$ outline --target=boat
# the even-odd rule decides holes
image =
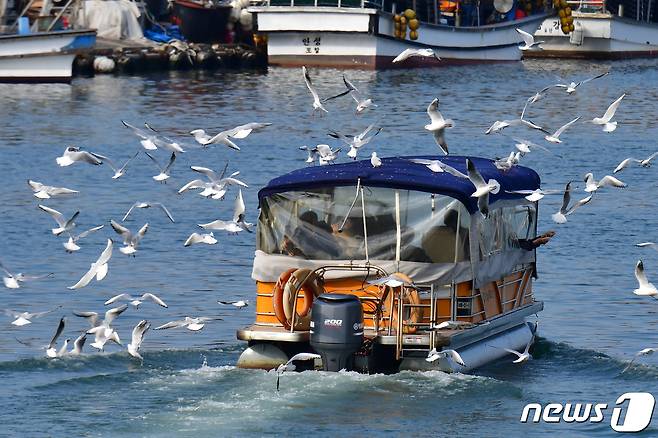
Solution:
[[[237,367],[274,369],[301,352],[320,354],[322,358],[298,367],[314,367],[328,371],[352,370],[364,373],[392,373],[404,370],[433,370],[469,372],[509,355],[505,348],[521,351],[533,341],[537,325],[530,319],[543,309],[543,303],[534,298],[532,283],[536,272],[536,250],[526,244],[536,237],[538,204],[510,191],[538,189],[541,179],[531,168],[516,166],[502,172],[487,158],[453,156],[383,157],[381,166],[374,168],[368,160],[324,166],[305,167],[275,178],[258,192],[260,212],[256,233],[257,245],[251,274],[256,284],[255,323],[237,331],[237,339],[248,342],[237,363]],[[435,173],[411,159],[437,159],[465,174],[468,158],[486,180],[495,179],[501,188],[488,196],[488,214],[473,196],[474,185],[468,180],[446,172]],[[462,359],[463,366],[445,354],[454,349]],[[438,361],[425,360],[436,348]]]
[[[227,25],[232,8],[229,4],[208,1],[204,2],[199,2],[191,0],[174,0],[174,15],[175,19],[179,25],[182,33],[186,40],[196,43],[214,43],[227,41]]]
[[[658,27],[652,9],[652,1],[648,1],[644,8],[640,7],[643,3],[626,0],[612,4],[601,0],[589,1],[565,1],[573,11],[573,31],[566,33],[562,31],[559,17],[553,17],[544,21],[535,34],[536,40],[542,40],[541,50],[526,52],[524,56],[530,58],[622,59],[637,57],[649,57],[658,56]]]
[[[522,58],[518,47],[520,40],[516,28],[533,33],[547,16],[543,8],[524,18],[509,20],[516,9],[511,0],[496,0],[496,11],[492,0],[474,3],[483,7],[473,7],[467,12],[458,8],[459,3],[443,2],[440,9],[436,2],[412,1],[408,10],[396,11],[396,3],[385,0],[358,1],[342,0],[327,1],[289,0],[268,0],[267,5],[251,7],[247,10],[255,14],[256,31],[267,36],[268,61],[271,65],[292,66],[351,67],[371,69],[432,66],[447,64],[517,61]],[[412,57],[402,62],[392,62],[404,49],[432,48],[440,60],[433,57]],[[485,24],[488,15],[500,21],[492,24]],[[411,30],[407,36],[407,25]],[[506,13],[496,13],[497,9]]]
[[[40,15],[34,19],[31,26],[27,13],[35,0],[31,0],[20,15],[16,19],[13,25],[8,27],[8,32],[0,33],[0,82],[70,82],[73,75],[73,61],[77,55],[86,53],[96,45],[96,29],[82,29],[64,28],[63,22],[68,22],[70,12],[78,10],[72,8],[74,2],[69,1],[66,6],[45,10],[47,2],[45,2]]]

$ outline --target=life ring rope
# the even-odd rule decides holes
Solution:
[[[274,312],[277,319],[287,330],[310,330],[310,312],[314,299],[325,291],[318,276],[314,271],[307,269],[293,269],[288,270],[281,274],[275,285],[273,293],[273,302]],[[300,291],[303,295],[304,300],[302,308],[298,312],[297,307],[297,298]],[[291,326],[294,318],[294,328]]]

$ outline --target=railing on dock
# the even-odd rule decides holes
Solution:
[[[80,11],[84,8],[84,1],[76,0],[69,0],[62,6],[55,6],[51,0],[44,0],[39,11],[37,16],[31,18],[34,20],[30,26],[30,31],[34,32],[38,32],[42,31],[49,32],[56,28],[56,26],[62,26],[62,17],[71,17],[68,21],[70,28],[74,28],[75,22],[75,17],[83,16]],[[18,28],[20,20],[28,17],[37,0],[30,0],[25,6],[9,29],[12,30]]]

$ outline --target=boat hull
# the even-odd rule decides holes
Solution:
[[[535,35],[537,39],[545,41],[541,46],[543,50],[538,51],[526,52],[523,57],[532,58],[564,58],[587,59],[622,59],[638,57],[653,57],[658,56],[658,25],[639,22],[605,14],[584,14],[574,13],[574,25],[576,30],[573,35],[564,35],[559,29],[558,19],[554,17],[544,21]]]
[[[24,35],[16,35],[0,36],[0,82],[71,82],[73,70],[73,61],[76,55],[85,52],[95,45],[96,31],[58,31]]]
[[[227,33],[226,27],[232,7],[222,5],[210,8],[206,8],[196,3],[183,0],[176,0],[174,3],[174,11],[176,16],[180,21],[180,26],[181,32],[186,39],[192,42],[199,43],[208,43],[225,42]]]
[[[308,66],[375,69],[389,68],[432,67],[441,65],[492,62],[517,61],[521,59],[521,53],[518,48],[519,40],[515,27],[534,32],[545,16],[538,16],[503,24],[475,28],[425,24],[420,27],[417,40],[394,38],[394,23],[392,15],[375,9],[304,7],[265,7],[249,9],[257,15],[258,31],[268,35],[268,60],[271,65],[286,66]],[[432,48],[441,59],[414,57],[393,65],[392,60],[407,48]]]

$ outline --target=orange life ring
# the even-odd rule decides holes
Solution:
[[[403,285],[399,286],[402,290],[402,299],[404,303],[409,304],[417,305],[421,304],[419,293],[415,288],[407,287]],[[421,318],[421,309],[417,307],[412,307],[409,311],[409,318],[405,320],[405,323],[412,323],[414,324],[419,322]],[[394,327],[398,327],[398,309],[396,304],[392,310],[391,323]],[[417,326],[412,325],[408,325],[403,328],[403,334],[412,334],[417,332]],[[413,284],[412,279],[406,275],[398,272],[393,275],[398,277],[407,282]],[[394,290],[398,288],[390,288]]]
[[[292,313],[296,312],[295,318],[296,322],[295,327],[296,330],[308,330],[310,327],[310,312],[314,298],[325,292],[321,284],[317,275],[312,271],[308,269],[293,269],[288,270],[281,274],[274,288],[273,295],[273,305],[275,315],[281,324],[287,329],[291,328]],[[293,302],[295,296],[301,289],[304,299],[302,308],[298,313],[296,310],[296,303]]]

